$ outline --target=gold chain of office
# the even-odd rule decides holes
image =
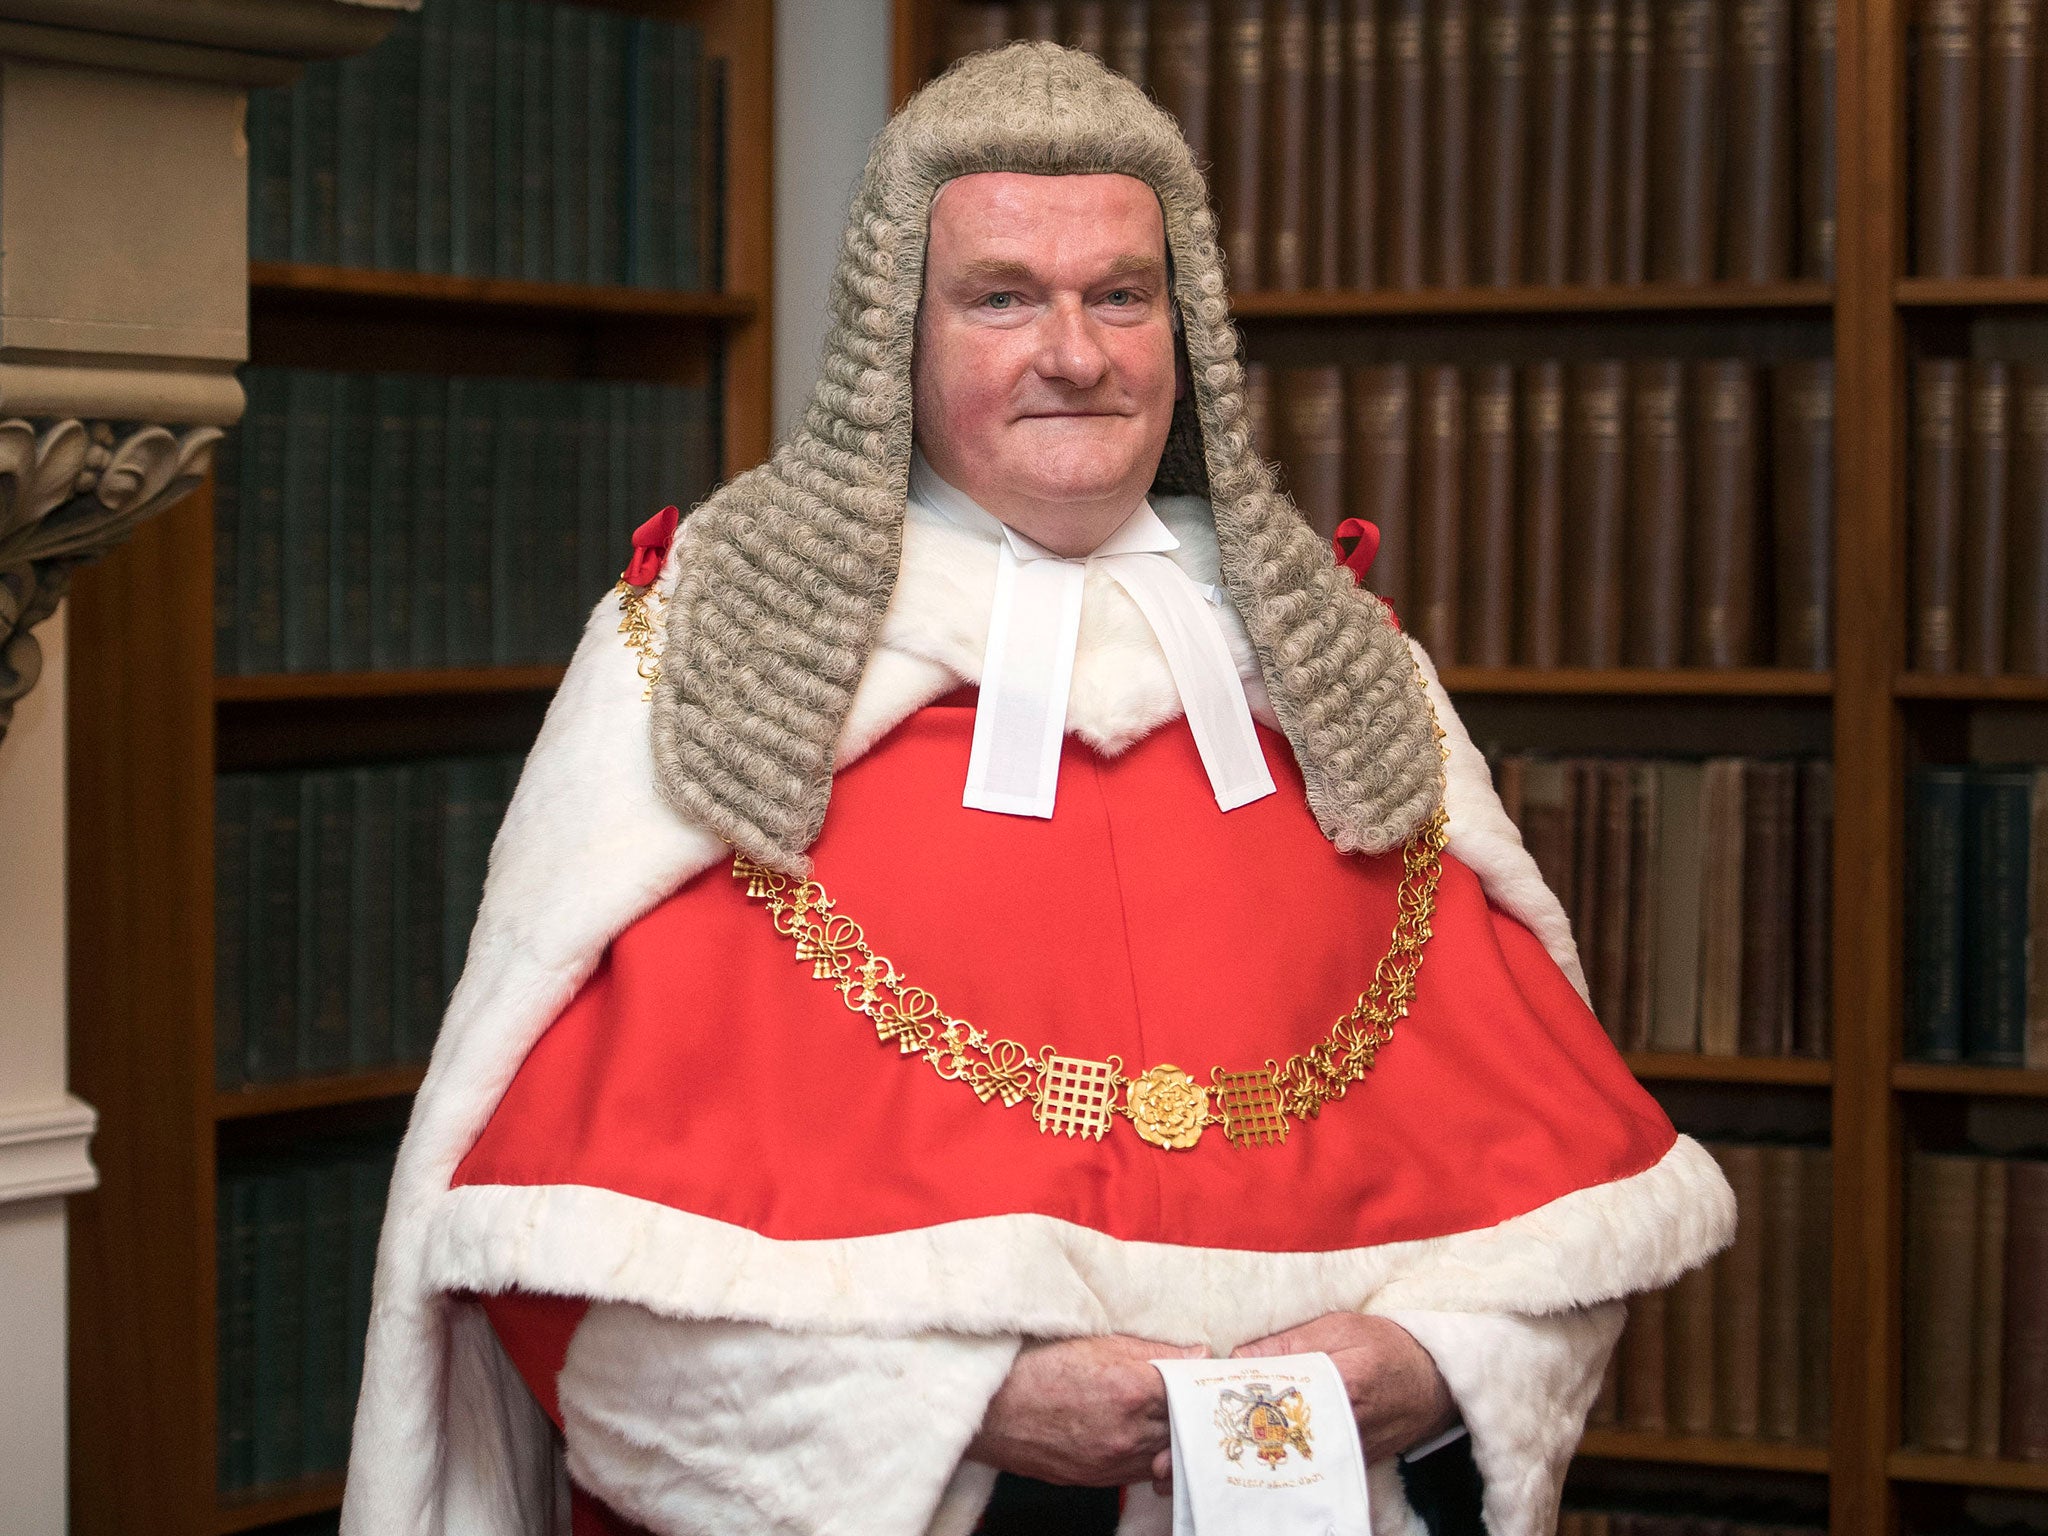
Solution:
[[[777,933],[794,940],[796,960],[811,962],[813,977],[834,987],[848,1008],[869,1018],[883,1043],[895,1043],[903,1055],[920,1055],[943,1080],[964,1082],[984,1104],[997,1099],[1007,1108],[1028,1102],[1041,1132],[1101,1139],[1118,1114],[1131,1121],[1141,1139],[1167,1150],[1193,1147],[1211,1124],[1238,1146],[1281,1143],[1293,1118],[1311,1119],[1366,1074],[1410,1005],[1433,915],[1448,827],[1442,804],[1406,843],[1392,939],[1367,988],[1324,1040],[1300,1053],[1246,1072],[1214,1068],[1206,1088],[1174,1064],[1161,1064],[1129,1077],[1118,1055],[1101,1061],[1062,1056],[1046,1045],[1034,1056],[1016,1041],[996,1037],[943,1009],[931,992],[913,985],[870,946],[859,923],[843,913],[817,881],[787,877],[736,853],[732,873],[746,882],[746,896],[765,903]]]

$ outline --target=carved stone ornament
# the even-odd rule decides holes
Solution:
[[[0,739],[4,739],[15,703],[35,685],[41,669],[41,653],[31,630],[56,609],[67,590],[71,571],[117,546],[145,519],[171,506],[198,486],[209,471],[215,446],[224,436],[218,427],[194,427],[178,435],[160,425],[60,420],[39,433],[28,420],[0,420]]]

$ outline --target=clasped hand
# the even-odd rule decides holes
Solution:
[[[1063,1485],[1105,1487],[1150,1480],[1164,1493],[1170,1484],[1171,1454],[1164,1381],[1150,1360],[1198,1357],[1203,1351],[1122,1334],[1027,1344],[1019,1354],[968,1449],[968,1457],[1009,1472]],[[1431,1357],[1408,1332],[1386,1318],[1335,1312],[1238,1347],[1233,1358],[1321,1352],[1330,1355],[1346,1385],[1369,1462],[1402,1451],[1440,1434],[1454,1421],[1455,1404]]]

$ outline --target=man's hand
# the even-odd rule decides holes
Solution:
[[[1347,1386],[1368,1462],[1403,1452],[1447,1431],[1456,1421],[1456,1403],[1430,1355],[1405,1329],[1385,1318],[1335,1311],[1298,1326],[1243,1345],[1233,1352],[1235,1358],[1322,1352],[1330,1356]]]
[[[1122,1335],[1026,1344],[990,1403],[981,1428],[967,1449],[966,1456],[1004,1471],[1070,1486],[1109,1487],[1152,1477],[1156,1457],[1171,1463],[1164,1380],[1149,1360],[1197,1356],[1206,1352]]]

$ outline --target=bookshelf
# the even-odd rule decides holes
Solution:
[[[1482,744],[1489,729],[1565,750],[1712,752],[1759,735],[1765,751],[1824,751],[1834,762],[1831,1057],[1827,1062],[1629,1053],[1630,1066],[1683,1118],[1701,1100],[1803,1106],[1833,1147],[1830,1426],[1826,1447],[1646,1435],[1612,1427],[1589,1431],[1573,1478],[1604,1463],[1677,1485],[1703,1475],[1731,1492],[1764,1475],[1819,1491],[1835,1536],[1952,1531],[1976,1494],[2048,1495],[2048,1466],[1903,1448],[1904,1163],[1910,1147],[1952,1131],[1971,1105],[1990,1104],[2048,1127],[2048,1072],[1906,1061],[1903,1057],[1907,770],[1914,761],[1951,761],[2040,742],[2032,761],[2048,761],[2048,678],[1925,674],[1908,670],[1908,473],[1911,358],[1967,355],[2028,324],[2048,325],[2048,276],[1921,276],[1912,256],[1912,6],[1901,0],[1836,6],[1836,269],[1832,280],[1239,292],[1232,300],[1251,362],[1456,361],[1555,355],[1680,355],[1831,356],[1835,366],[1832,667],[1822,671],[1444,665],[1441,675]],[[893,93],[899,102],[941,65],[949,34],[966,35],[1000,9],[971,0],[897,0]],[[1114,32],[1128,7],[1024,4],[1009,7],[1011,35],[1046,35],[1083,18]],[[2017,1516],[2048,1525],[2048,1500],[2036,1500]],[[1242,8],[1202,6],[1218,28]],[[1225,160],[1212,126],[1210,161]]]
[[[99,1189],[74,1204],[71,1246],[71,1504],[74,1530],[89,1535],[223,1536],[332,1517],[343,1486],[337,1474],[298,1478],[230,1493],[217,1490],[217,1173],[231,1160],[284,1155],[323,1138],[397,1134],[423,1071],[414,1064],[217,1088],[214,1050],[215,774],[474,752],[523,752],[562,673],[560,664],[217,675],[214,651],[214,487],[210,484],[76,583],[70,615],[76,653],[97,663],[74,669],[68,700],[72,1083],[101,1112]],[[769,448],[773,9],[743,0],[618,0],[617,13],[690,23],[724,69],[722,283],[716,292],[537,281],[276,261],[250,263],[250,363],[258,367],[693,384],[716,370],[721,402],[712,466],[719,479],[762,460]]]

